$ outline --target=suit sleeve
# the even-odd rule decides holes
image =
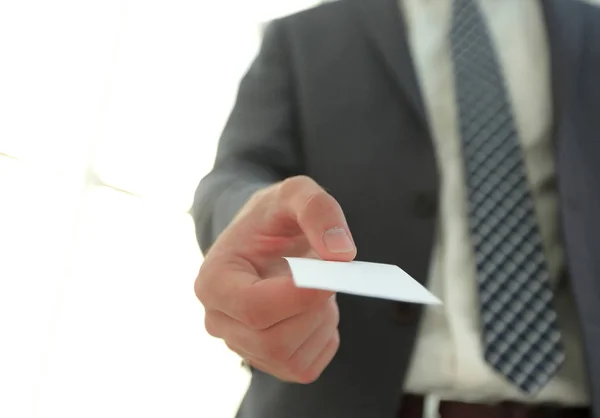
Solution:
[[[191,211],[195,224],[196,234],[201,250],[205,253],[253,193],[260,189],[294,175],[300,174],[300,154],[297,137],[297,111],[295,107],[294,88],[285,45],[285,32],[277,20],[266,28],[259,53],[240,83],[234,107],[226,124],[218,145],[216,159],[213,169],[198,185]]]

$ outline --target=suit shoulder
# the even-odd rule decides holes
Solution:
[[[344,0],[337,0],[318,5],[286,16],[278,19],[278,23],[288,30],[294,33],[309,31],[312,33],[321,33],[324,31],[330,31],[339,26],[344,26],[352,20],[352,16],[350,10],[349,2]]]
[[[600,29],[600,3],[592,2],[588,1],[581,3],[582,12],[589,20],[594,29]]]

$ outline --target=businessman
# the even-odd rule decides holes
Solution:
[[[277,20],[267,30],[259,54],[240,85],[237,101],[220,141],[214,169],[198,186],[193,208],[198,240],[206,256],[194,288],[206,311],[205,326],[211,335],[221,338],[251,366],[252,382],[238,413],[239,418],[341,418],[600,417],[600,9],[578,0],[341,0]],[[359,260],[399,265],[444,301],[443,306],[429,307],[294,287],[283,255],[339,261]]]

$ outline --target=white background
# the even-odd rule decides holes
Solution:
[[[319,0],[162,0],[7,0],[0,2],[0,417],[15,418],[175,417],[232,418],[248,383],[248,375],[224,345],[204,334],[202,310],[193,293],[193,282],[201,260],[188,211],[197,182],[211,168],[217,139],[232,104],[239,79],[256,53],[261,22],[311,6]]]
[[[0,418],[177,417],[232,418],[248,382],[248,375],[224,345],[203,333],[203,310],[193,294],[193,283],[201,260],[188,211],[198,181],[211,167],[218,136],[232,104],[239,79],[257,51],[260,22],[310,6],[312,0],[204,1],[92,0],[0,1]]]

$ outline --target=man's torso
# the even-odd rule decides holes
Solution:
[[[286,44],[286,61],[293,78],[293,103],[303,162],[302,174],[310,175],[335,197],[344,209],[362,260],[397,264],[421,281],[427,284],[439,213],[443,204],[441,177],[434,140],[430,137],[425,105],[422,101],[396,5],[390,0],[349,0],[323,6],[279,22],[279,35]],[[551,89],[558,105],[553,107],[552,141],[556,150],[555,159],[561,216],[566,251],[588,351],[600,348],[600,262],[592,253],[600,247],[600,223],[595,216],[600,210],[600,167],[599,120],[592,109],[600,107],[600,54],[589,48],[589,44],[600,45],[600,34],[590,16],[579,3],[557,0],[546,2],[549,26]],[[419,328],[420,309],[416,306],[339,294],[341,347],[335,359],[317,382],[307,386],[284,384],[256,370],[240,413],[241,418],[300,417],[392,417],[399,401]],[[588,368],[596,384],[591,386],[592,398],[600,400],[600,361],[588,356]],[[576,27],[585,28],[585,36]]]
[[[543,12],[538,1],[506,0],[502,1],[482,0],[478,2],[491,34],[511,100],[548,265],[553,285],[563,338],[567,347],[566,360],[556,377],[535,396],[527,396],[492,369],[483,359],[483,352],[473,247],[469,229],[463,158],[458,123],[450,44],[451,1],[402,0],[400,4],[403,13],[410,50],[426,109],[440,174],[439,220],[428,283],[429,288],[444,301],[444,306],[428,308],[425,312],[405,386],[406,391],[419,394],[430,394],[445,399],[475,402],[493,402],[511,400],[535,403],[584,404],[588,401],[578,323],[565,272],[562,236],[559,225],[554,146],[552,139],[552,98],[549,55]]]

